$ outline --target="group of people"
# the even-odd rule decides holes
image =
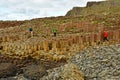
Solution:
[[[29,31],[32,38],[33,36],[33,30],[31,26],[29,29]],[[54,37],[56,37],[57,31],[56,27],[55,29],[54,27],[53,30]]]
[[[104,31],[103,36],[103,41],[108,41],[108,32],[106,31]],[[53,28],[53,34],[55,38],[57,34],[57,29],[55,28]],[[32,38],[33,36],[33,30],[31,26],[29,29],[31,36]]]

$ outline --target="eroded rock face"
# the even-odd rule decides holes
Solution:
[[[87,3],[87,7],[90,7],[94,5],[98,5],[102,3],[104,3],[104,1],[100,1],[102,2],[89,2]]]
[[[1,63],[0,66],[0,78],[5,77],[14,76],[15,75],[17,71],[17,67],[11,63]]]

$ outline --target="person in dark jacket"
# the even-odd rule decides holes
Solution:
[[[29,29],[29,31],[32,38],[33,36],[33,30],[31,26]]]

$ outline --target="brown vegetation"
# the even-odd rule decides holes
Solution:
[[[0,21],[0,28],[7,28],[11,27],[18,26],[22,25],[24,22],[25,21]]]

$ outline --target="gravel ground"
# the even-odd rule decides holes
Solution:
[[[83,72],[86,79],[87,80],[120,80],[120,44],[116,44],[116,45],[105,46],[93,47],[87,49],[75,54],[69,62],[76,64],[82,72]]]

